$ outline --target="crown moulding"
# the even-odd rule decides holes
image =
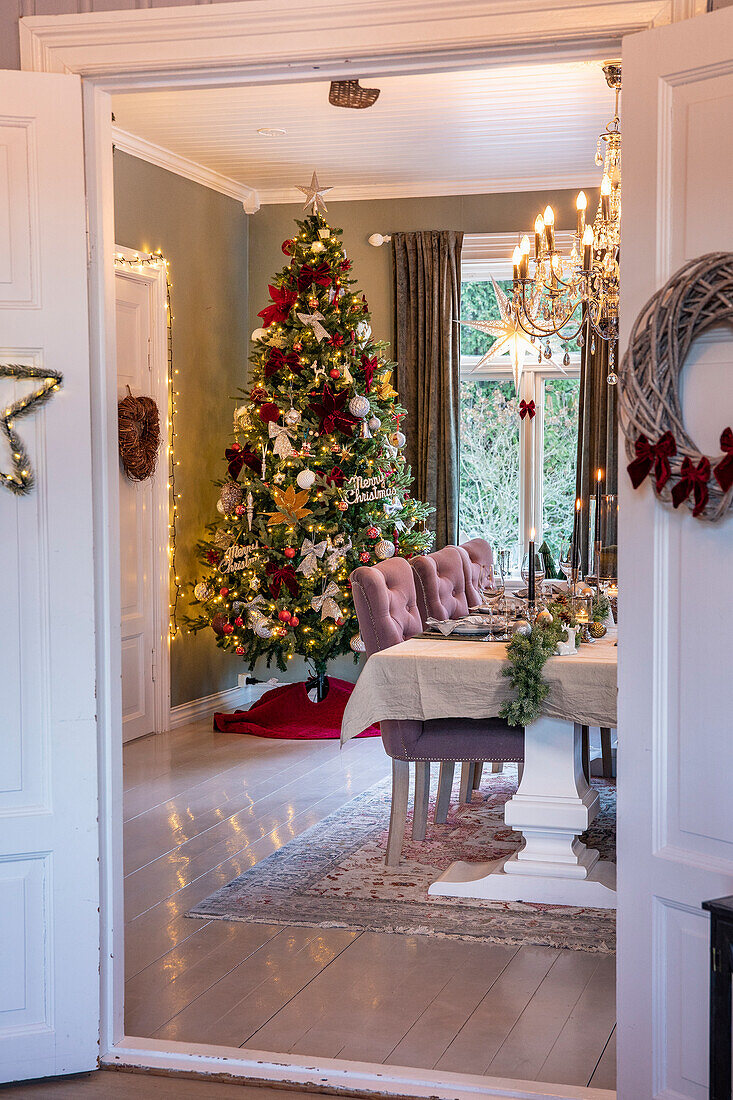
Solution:
[[[29,17],[20,20],[21,60],[24,69],[73,73],[97,78],[111,90],[120,90],[132,82],[136,88],[189,83],[236,78],[239,82],[299,80],[309,77],[363,76],[536,60],[589,60],[617,53],[623,36],[695,13],[702,0],[611,0],[603,4],[577,0],[562,4],[554,0],[460,0],[448,5],[431,6],[411,0],[363,0],[359,5],[344,5],[342,0],[324,0],[315,11],[296,0],[248,0],[241,2],[58,16]]]

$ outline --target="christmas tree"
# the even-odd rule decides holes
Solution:
[[[259,312],[263,325],[253,333],[251,387],[234,413],[233,441],[225,451],[228,475],[219,481],[218,518],[208,526],[198,549],[204,572],[193,590],[192,613],[186,620],[193,631],[210,626],[220,647],[243,657],[251,669],[261,656],[282,670],[296,653],[312,664],[321,691],[328,661],[343,653],[363,651],[347,577],[355,567],[399,554],[408,557],[431,548],[432,536],[423,526],[429,507],[409,497],[410,474],[401,451],[406,440],[399,425],[405,413],[390,382],[395,365],[386,358],[388,344],[373,341],[367,299],[356,290],[340,235],[323,217],[326,209],[315,173],[305,203],[311,211],[281,248],[289,260],[269,287],[270,303]]]

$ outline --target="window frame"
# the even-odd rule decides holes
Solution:
[[[560,378],[580,378],[580,352],[570,352],[570,364],[561,370],[548,367],[544,361],[525,364],[520,381],[518,400],[534,401],[536,414],[533,420],[523,420],[524,430],[520,431],[519,491],[518,541],[523,553],[534,527],[537,546],[544,540],[543,517],[543,483],[542,470],[544,447],[545,385],[548,380]],[[467,235],[464,239],[461,267],[461,282],[512,279],[511,252],[521,239],[522,233],[504,234]],[[499,359],[491,361],[479,370],[474,369],[482,356],[461,354],[460,380],[513,382],[512,364],[508,353]],[[557,232],[556,237],[558,247],[564,250],[571,247],[573,232]]]

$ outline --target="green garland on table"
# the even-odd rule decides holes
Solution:
[[[509,666],[502,674],[509,678],[516,693],[516,698],[503,704],[499,715],[513,726],[526,726],[539,716],[542,705],[550,690],[543,674],[543,668],[548,658],[553,655],[558,642],[569,639],[565,628],[576,624],[569,603],[561,597],[547,606],[554,619],[549,623],[535,622],[528,633],[516,632],[507,647]]]

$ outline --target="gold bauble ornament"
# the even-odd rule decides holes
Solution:
[[[550,611],[545,608],[540,610],[536,617],[536,622],[546,625],[550,625],[553,621],[553,617]]]

